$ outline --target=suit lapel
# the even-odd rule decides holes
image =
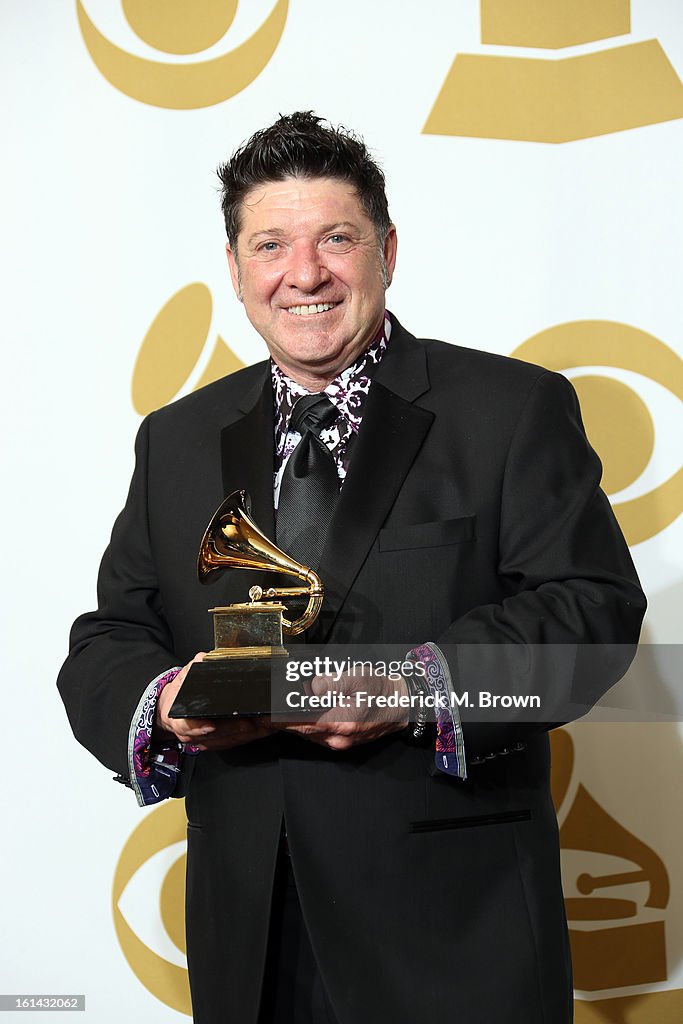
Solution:
[[[432,423],[435,414],[412,403],[429,388],[425,351],[394,319],[389,346],[371,386],[348,472],[332,522],[319,570],[326,588],[325,602],[319,619],[307,639],[319,643],[327,638],[345,599],[385,520]]]
[[[249,492],[253,519],[259,527],[270,539],[274,539],[273,478],[274,457],[273,450],[274,424],[272,390],[269,368],[267,363],[264,375],[245,396],[240,405],[240,417],[221,431],[221,450],[224,496],[232,491],[243,488]]]

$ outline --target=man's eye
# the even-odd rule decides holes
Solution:
[[[345,243],[349,241],[348,236],[341,234],[334,234],[329,237],[329,241],[335,244],[341,244]]]
[[[279,243],[274,241],[267,241],[260,246],[260,251],[269,253],[270,252],[275,252],[279,247]]]

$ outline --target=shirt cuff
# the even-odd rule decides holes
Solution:
[[[168,739],[158,740],[152,739],[157,700],[164,687],[174,680],[181,667],[174,667],[157,676],[149,685],[142,696],[131,721],[128,744],[128,759],[131,784],[139,806],[145,806],[160,802],[171,796],[175,790],[178,776],[182,769],[182,758],[184,754],[194,755],[199,752],[197,747]]]
[[[458,705],[454,698],[454,690],[449,667],[446,658],[437,646],[431,642],[419,646],[408,652],[407,659],[423,667],[422,677],[434,699],[436,711],[436,726],[435,765],[440,771],[464,780],[468,777],[463,734]]]

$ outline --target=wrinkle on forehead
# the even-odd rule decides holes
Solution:
[[[252,206],[262,201],[266,192],[276,186],[282,186],[277,191],[291,192],[295,191],[300,195],[304,190],[303,186],[316,185],[324,186],[331,183],[347,187],[348,194],[358,199],[358,193],[353,184],[344,179],[331,176],[327,177],[309,177],[297,176],[288,178],[268,180],[253,186],[251,190],[246,193],[242,201],[243,205]],[[252,199],[258,193],[262,193],[259,197]]]
[[[258,212],[258,208],[267,197],[275,200],[274,207],[288,210],[305,209],[323,198],[329,198],[330,192],[324,188],[328,184],[347,186],[346,195],[358,204],[363,215],[367,217],[357,192],[353,184],[334,177],[322,178],[309,178],[297,177],[266,182],[255,186],[244,196],[241,202],[242,211]],[[311,195],[309,189],[303,186],[312,184],[322,186],[316,194]],[[244,225],[241,215],[239,221],[239,233],[243,230]],[[278,203],[278,196],[282,201]]]

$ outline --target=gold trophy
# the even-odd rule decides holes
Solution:
[[[281,634],[297,635],[314,623],[322,605],[325,589],[318,574],[290,557],[265,536],[251,518],[249,496],[245,490],[231,492],[212,517],[201,541],[197,562],[197,575],[201,583],[210,583],[228,569],[244,569],[277,573],[292,576],[302,581],[302,585],[287,587],[250,587],[248,602],[210,608],[214,625],[214,649],[207,653],[203,662],[195,663],[188,674],[171,709],[170,717],[219,717],[271,713],[271,674],[273,660],[288,656]],[[282,599],[307,597],[306,607],[298,618],[286,618],[287,609]]]

